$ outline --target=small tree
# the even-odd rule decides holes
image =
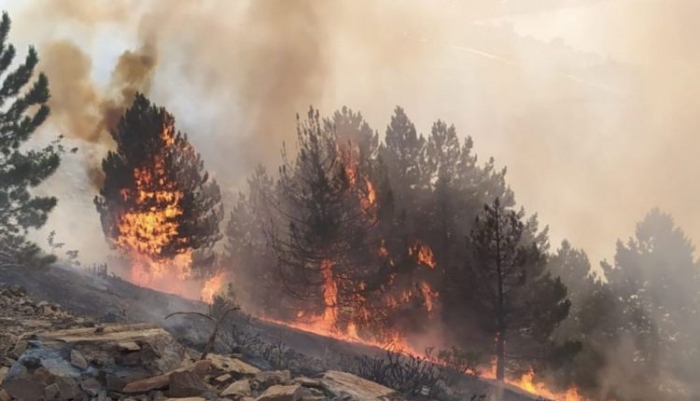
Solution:
[[[55,259],[50,256],[38,257],[40,250],[36,244],[29,242],[26,238],[29,229],[37,229],[44,225],[50,212],[57,203],[56,197],[44,197],[32,196],[29,189],[39,185],[56,171],[60,163],[60,145],[53,143],[39,150],[24,150],[20,148],[50,115],[47,103],[49,96],[48,80],[44,74],[39,74],[34,82],[30,84],[39,58],[34,48],[30,48],[25,61],[13,70],[8,70],[16,54],[14,46],[6,42],[11,24],[9,16],[4,12],[0,24],[0,73],[4,78],[0,87],[0,104],[2,108],[0,112],[0,266],[20,266],[32,261],[44,266]]]
[[[473,294],[485,313],[487,330],[495,337],[495,352],[497,360],[496,373],[497,379],[503,380],[505,376],[505,358],[510,355],[506,354],[506,341],[519,345],[525,342],[536,345],[545,343],[556,325],[566,317],[571,303],[566,298],[566,288],[558,278],[554,279],[545,269],[546,259],[542,247],[542,237],[528,231],[528,226],[522,220],[522,214],[504,208],[497,198],[493,203],[484,207],[483,215],[477,218],[470,240],[473,252],[472,270],[474,283]]]

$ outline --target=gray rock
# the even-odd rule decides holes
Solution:
[[[49,401],[57,399],[60,392],[60,388],[59,388],[58,384],[54,383],[50,385],[45,387],[43,391],[45,400]]]
[[[70,397],[81,400],[85,395],[78,384],[84,380],[83,373],[89,374],[94,368],[90,367],[86,372],[82,369],[88,367],[87,359],[100,367],[100,373],[108,391],[119,391],[129,382],[166,373],[180,366],[185,349],[164,330],[156,326],[145,324],[134,325],[106,325],[98,332],[90,328],[71,329],[39,334],[5,376],[4,387],[11,396],[19,401],[39,399],[43,397],[43,389],[54,382],[60,386],[60,397]],[[139,351],[125,353],[120,350],[119,344],[132,341],[142,345]]]
[[[8,354],[8,356],[16,360],[20,358],[22,354],[26,351],[28,345],[27,341],[22,340],[17,342],[12,349]]]
[[[103,389],[101,384],[94,378],[89,378],[89,379],[82,381],[80,384],[81,389],[89,395],[93,397],[98,396]]]
[[[74,349],[70,351],[70,361],[72,365],[82,370],[83,370],[87,369],[88,365],[88,363],[84,356],[78,350]]]

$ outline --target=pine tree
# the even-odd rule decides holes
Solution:
[[[40,256],[40,248],[26,239],[28,230],[40,228],[45,224],[49,213],[57,203],[56,198],[32,196],[30,189],[39,185],[56,171],[60,163],[60,146],[57,141],[39,150],[29,150],[21,149],[46,119],[49,114],[48,100],[49,96],[48,80],[44,74],[39,74],[35,81],[31,83],[38,60],[37,52],[31,47],[24,62],[12,70],[9,69],[16,55],[15,47],[7,43],[11,22],[7,14],[3,13],[0,25],[0,75],[4,75],[0,89],[0,153],[0,266],[23,266],[29,264],[45,265],[53,261],[52,257]]]
[[[557,324],[567,316],[570,304],[566,297],[566,288],[558,278],[554,279],[546,270],[546,256],[542,248],[542,238],[530,232],[526,223],[522,221],[522,214],[504,208],[497,198],[493,203],[484,207],[483,215],[478,217],[470,237],[473,256],[471,273],[474,284],[472,292],[485,314],[487,331],[495,337],[497,365],[496,374],[499,380],[504,380],[506,357],[516,356],[512,351],[527,350],[531,355],[516,355],[521,358],[535,357],[533,346],[546,343]],[[510,347],[506,351],[506,341]]]
[[[417,132],[415,127],[402,108],[397,107],[386,131],[385,142],[379,151],[382,158],[388,167],[389,176],[392,183],[396,204],[398,208],[410,216],[416,208],[416,204],[424,194],[429,187],[430,183],[429,166],[424,162],[427,148],[425,138]]]
[[[273,215],[269,207],[269,199],[275,196],[274,191],[274,183],[262,166],[258,166],[253,174],[248,180],[248,195],[241,193],[237,203],[230,214],[225,233],[226,239],[224,256],[222,260],[222,268],[232,272],[231,276],[236,278],[235,283],[237,292],[243,296],[254,295],[254,301],[245,303],[246,309],[262,316],[279,318],[286,317],[280,315],[280,300],[284,298],[283,287],[277,278],[277,259],[268,245],[266,233]],[[243,303],[249,300],[242,298]]]
[[[346,151],[339,142],[335,126],[330,120],[322,121],[317,110],[311,109],[305,119],[298,122],[298,154],[292,159],[285,157],[285,162],[280,169],[280,178],[272,208],[281,216],[280,223],[270,230],[271,245],[277,255],[279,268],[288,293],[301,300],[321,300],[315,305],[323,305],[327,318],[341,325],[347,322],[346,316],[337,316],[341,311],[356,308],[362,297],[359,293],[359,283],[372,277],[375,267],[371,261],[374,256],[372,251],[367,245],[369,229],[374,225],[374,220],[368,217],[360,196],[364,194],[360,180],[364,174],[353,161],[348,159]]]
[[[143,94],[137,94],[133,104],[125,113],[111,134],[117,146],[116,150],[109,153],[103,161],[102,167],[105,175],[104,184],[95,200],[105,234],[112,244],[123,251],[143,253],[157,261],[165,261],[189,251],[195,251],[195,268],[210,266],[212,261],[211,248],[220,237],[219,226],[222,216],[221,194],[218,185],[205,171],[202,159],[189,142],[186,135],[176,131],[174,118],[164,109],[153,105]],[[132,223],[139,225],[130,233],[125,232],[124,225],[127,215],[144,215],[149,213],[154,214],[143,221]],[[148,240],[156,236],[161,236],[155,243]]]
[[[617,343],[617,319],[615,298],[610,286],[593,273],[588,257],[584,251],[574,247],[565,239],[555,254],[550,257],[547,267],[551,274],[559,277],[567,288],[567,295],[571,303],[569,314],[556,330],[554,336],[557,343],[562,345],[562,350],[566,349],[568,344],[579,344],[577,352],[567,355],[560,351],[550,362],[551,371],[561,387],[567,388],[573,385],[584,391],[597,391],[601,384],[600,373],[607,363],[607,352]]]
[[[700,332],[700,326],[697,322],[697,315],[700,311],[700,270],[694,258],[694,245],[676,225],[670,216],[654,208],[638,225],[634,236],[625,243],[619,241],[613,265],[603,264],[605,274],[618,302],[622,332],[634,340],[636,352],[628,357],[628,371],[636,371],[641,379],[657,376],[663,371],[672,372],[688,383],[698,383],[697,374],[687,378],[687,372],[692,372],[700,359],[700,350],[697,344],[697,337]]]

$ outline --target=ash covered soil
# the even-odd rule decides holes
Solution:
[[[208,312],[208,305],[133,285],[122,279],[59,266],[43,271],[0,269],[0,401],[65,400],[150,400],[173,399],[251,401],[395,400],[401,399],[450,400],[487,400],[501,397],[505,401],[533,400],[530,396],[510,387],[500,388],[489,381],[458,375],[424,361],[389,353],[383,350],[333,339],[262,321],[238,312],[223,323],[211,353],[203,362],[199,360],[214,324],[199,316],[166,316],[174,312]]]

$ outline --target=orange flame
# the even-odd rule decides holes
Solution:
[[[422,295],[424,299],[427,311],[430,312],[433,310],[434,303],[438,295],[439,294],[431,289],[430,285],[426,282],[421,282],[420,287]]]
[[[321,262],[321,273],[323,281],[323,289],[322,287],[324,302],[324,310],[321,323],[330,330],[334,329],[336,325],[337,313],[337,299],[338,289],[333,276],[333,264],[331,260],[326,259]]]
[[[209,304],[212,304],[214,300],[214,296],[220,292],[223,287],[225,280],[226,276],[223,272],[219,272],[214,276],[205,281],[201,293],[202,301]]]
[[[520,378],[516,380],[509,378],[505,378],[505,383],[512,386],[541,398],[557,401],[585,401],[588,399],[579,394],[579,390],[575,387],[570,388],[564,392],[558,392],[547,388],[544,382],[537,381],[534,370],[531,366]],[[490,370],[485,374],[481,376],[486,379],[495,380],[496,376],[496,357],[491,360]]]
[[[356,158],[356,149],[351,142],[349,143],[347,148],[337,146],[337,151],[343,161],[346,176],[350,187],[355,188],[358,182],[358,168]],[[376,217],[374,214],[377,201],[377,195],[374,186],[368,177],[361,177],[365,184],[365,188],[358,190],[359,194],[361,209],[362,207],[363,212],[372,218]]]
[[[366,185],[366,192],[365,196],[362,196],[360,200],[362,208],[365,213],[369,214],[373,213],[376,202],[376,193],[373,185],[369,179],[365,178],[364,180]]]
[[[138,285],[169,293],[174,293],[191,299],[210,298],[208,294],[200,293],[201,283],[191,281],[192,275],[191,269],[192,251],[185,246],[183,251],[170,258],[163,258],[163,250],[174,242],[179,232],[178,218],[184,214],[181,204],[184,195],[175,182],[168,180],[164,156],[159,154],[154,157],[151,164],[135,168],[133,172],[135,188],[121,190],[121,196],[126,200],[132,200],[140,207],[136,210],[127,210],[119,217],[115,241],[118,248],[130,256],[132,263],[130,277],[132,282]],[[167,125],[160,134],[166,147],[175,146],[175,135]],[[187,245],[182,238],[178,245]],[[208,293],[211,288],[204,288]]]
[[[415,256],[418,262],[425,265],[431,269],[435,269],[436,265],[433,252],[431,248],[424,244],[417,242],[413,247],[409,247],[408,252],[410,256]]]

